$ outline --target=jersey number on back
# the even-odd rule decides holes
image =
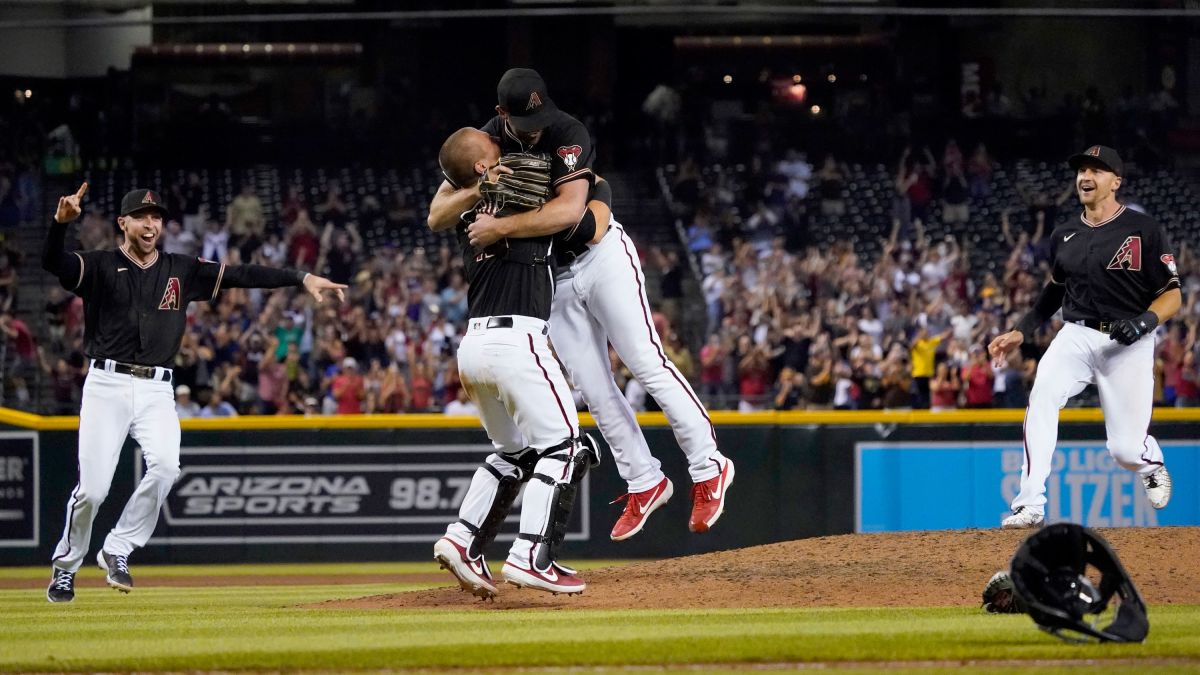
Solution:
[[[1129,236],[1125,240],[1106,268],[1110,270],[1124,269],[1131,271],[1140,271],[1142,266],[1141,245],[1140,236]]]

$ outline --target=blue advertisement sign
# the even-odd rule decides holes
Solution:
[[[1019,491],[1024,452],[1021,443],[944,443],[869,442],[856,444],[856,532],[981,528],[995,528],[1010,511],[1010,503]],[[1200,525],[1200,441],[1160,441],[1173,481],[1173,495],[1168,507],[1158,512],[1149,505],[1139,476],[1118,466],[1108,453],[1104,441],[1060,442],[1054,456],[1052,472],[1047,482],[1046,522],[1069,521],[1093,527]]]

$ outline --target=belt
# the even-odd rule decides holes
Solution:
[[[153,366],[146,366],[129,364],[113,361],[111,361],[112,365],[111,372],[129,375],[138,379],[159,380],[166,382],[171,382],[172,374],[169,369],[163,368],[161,376],[155,376],[159,369]],[[93,359],[91,363],[91,369],[107,371],[105,360],[97,359]]]
[[[1103,321],[1091,319],[1072,320],[1071,323],[1072,323],[1096,330],[1105,334],[1110,334],[1114,321]]]
[[[489,318],[486,325],[486,329],[501,328],[514,328],[514,319],[510,316],[495,316]],[[548,333],[548,327],[542,327],[542,334],[544,335]]]

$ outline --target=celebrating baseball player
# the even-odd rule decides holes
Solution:
[[[506,168],[499,170],[500,150],[494,140],[482,131],[464,127],[450,136],[440,151],[439,162],[447,179],[434,201],[456,190],[473,192],[482,203],[464,212],[457,228],[468,279],[468,328],[457,351],[461,383],[479,408],[482,423],[495,448],[474,475],[456,520],[434,547],[434,557],[454,575],[463,589],[486,600],[498,592],[485,559],[486,548],[496,536],[523,483],[528,482],[522,503],[519,533],[500,572],[508,583],[556,593],[580,594],[587,586],[572,570],[558,563],[557,556],[581,482],[589,468],[599,462],[599,449],[589,437],[582,436],[569,387],[547,338],[553,283],[553,241],[550,235],[501,241],[479,249],[468,242],[467,224],[484,209],[502,216],[537,206],[549,195],[550,164],[539,157],[505,158]],[[442,229],[431,215],[429,222],[434,231]],[[514,183],[525,191],[509,189]]]
[[[346,286],[305,272],[252,265],[227,265],[177,254],[164,254],[157,249],[166,210],[158,192],[139,188],[124,195],[117,221],[125,240],[117,250],[64,251],[67,226],[81,214],[81,202],[88,188],[85,182],[74,195],[61,197],[43,250],[43,267],[84,301],[85,349],[91,367],[83,388],[79,425],[78,482],[70,497],[64,532],[54,554],[47,597],[50,602],[71,602],[74,597],[74,578],[87,553],[95,514],[107,496],[125,438],[131,435],[142,448],[147,470],[96,557],[109,586],[128,593],[134,585],[128,566],[128,555],[145,544],[154,530],[161,505],[179,474],[181,432],[173,395],[171,367],[186,328],[186,308],[191,301],[215,299],[221,288],[272,288],[300,285],[320,303],[325,290],[333,290],[340,301]]]
[[[1121,467],[1140,474],[1150,504],[1157,509],[1165,508],[1171,496],[1171,482],[1159,443],[1149,434],[1154,390],[1154,329],[1177,313],[1181,305],[1180,283],[1171,249],[1161,226],[1153,219],[1119,204],[1116,195],[1122,181],[1123,165],[1117,151],[1105,146],[1094,146],[1068,160],[1076,175],[1076,190],[1084,209],[1079,220],[1059,226],[1052,236],[1052,276],[1033,306],[1013,330],[994,339],[988,349],[999,365],[1061,307],[1065,323],[1039,363],[1024,425],[1025,456],[1020,491],[1012,503],[1012,514],[1002,521],[1003,528],[1032,528],[1043,524],[1046,484],[1057,439],[1059,410],[1088,384],[1097,385],[1106,427],[1108,452]]]
[[[550,339],[612,450],[619,472],[628,485],[625,508],[609,536],[614,540],[625,540],[641,531],[649,515],[673,495],[673,485],[651,453],[633,411],[613,379],[608,358],[609,342],[621,359],[662,408],[690,465],[693,505],[688,527],[695,532],[706,532],[724,512],[726,491],[734,476],[734,465],[717,450],[715,430],[702,403],[684,378],[666,356],[651,317],[638,251],[620,223],[612,219],[589,218],[583,207],[588,190],[594,153],[588,132],[581,123],[555,106],[539,73],[521,67],[507,71],[499,82],[497,114],[482,129],[499,140],[503,152],[549,152],[554,166],[553,183],[557,193],[542,210],[509,217],[480,216],[468,228],[472,245],[488,245],[501,239],[555,234],[559,266],[550,323]],[[449,200],[442,218],[450,217],[456,207],[469,208],[470,192]]]

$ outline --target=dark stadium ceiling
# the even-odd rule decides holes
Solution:
[[[717,25],[733,20],[742,25],[792,23],[839,18],[897,16],[1016,17],[1024,16],[1200,18],[1200,4],[1192,0],[1092,0],[1085,3],[1074,0],[995,0],[977,3],[964,0],[610,0],[469,0],[462,2],[435,0],[173,0],[1,0],[0,5],[0,28],[89,27],[148,24],[171,25],[235,22],[242,23],[276,23],[346,21],[388,21],[393,22],[511,17],[614,16],[621,25]],[[120,16],[120,12],[150,6],[158,10],[149,17]],[[35,8],[43,10],[35,16],[27,11]],[[47,17],[45,10],[60,10]]]

